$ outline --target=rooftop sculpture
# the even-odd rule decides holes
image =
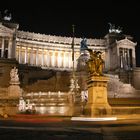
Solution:
[[[109,29],[109,33],[114,33],[112,32],[117,33],[121,33],[122,32],[122,28],[119,26],[116,28],[114,24],[110,23],[108,23],[110,27]]]

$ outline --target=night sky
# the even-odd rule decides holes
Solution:
[[[22,1],[22,0],[16,1],[13,0],[9,1],[3,1],[4,3],[0,5],[0,11],[3,12],[7,8],[12,15],[12,20],[17,23],[19,23],[19,30],[28,31],[37,33],[41,33],[55,35],[68,36],[72,36],[72,24],[76,25],[75,26],[75,37],[98,38],[102,38],[108,33],[109,27],[109,22],[113,24],[117,27],[119,26],[122,27],[123,34],[128,34],[134,37],[134,42],[137,42],[139,46],[140,44],[140,6],[138,3],[138,0],[129,1],[123,0],[97,0],[99,1],[94,0],[88,1],[90,0],[81,0],[83,1],[75,0],[39,0],[41,1],[35,0],[26,0]],[[140,59],[139,56],[140,49],[136,49],[138,54],[137,60]],[[140,65],[140,62],[137,61],[138,65]]]

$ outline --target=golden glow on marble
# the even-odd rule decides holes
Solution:
[[[51,106],[49,109],[49,113],[52,114],[54,114],[56,111],[55,107]]]
[[[40,107],[38,108],[40,113],[43,114],[45,114],[46,110],[46,108],[44,107]]]
[[[64,107],[59,107],[58,113],[59,111],[60,114],[64,114],[66,112],[66,108]]]

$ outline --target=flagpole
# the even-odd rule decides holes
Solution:
[[[73,78],[75,81],[75,76],[74,63],[74,42],[75,34],[74,36],[75,32],[75,25],[72,25],[72,56],[73,68],[73,72],[72,70],[73,74]]]
[[[79,90],[78,81],[76,77],[75,70],[75,65],[74,67],[75,63],[75,60],[74,62],[75,58],[74,51],[74,46],[75,32],[75,25],[72,25],[72,59],[73,65],[72,78],[71,88],[73,101],[74,103],[76,101],[76,97],[78,90],[77,92],[78,88]]]

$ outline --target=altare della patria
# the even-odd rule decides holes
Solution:
[[[136,66],[136,48],[138,45],[130,35],[123,34],[121,29],[116,27],[110,23],[109,31],[105,36],[98,39],[92,38],[78,38],[74,36],[70,37],[58,36],[22,31],[19,30],[19,24],[12,22],[12,20],[8,18],[3,18],[0,22],[0,115],[5,111],[11,115],[22,113],[43,114],[61,116],[87,116],[91,117],[104,115],[127,114],[140,114],[140,68]],[[74,32],[74,25],[73,27],[73,34]]]

